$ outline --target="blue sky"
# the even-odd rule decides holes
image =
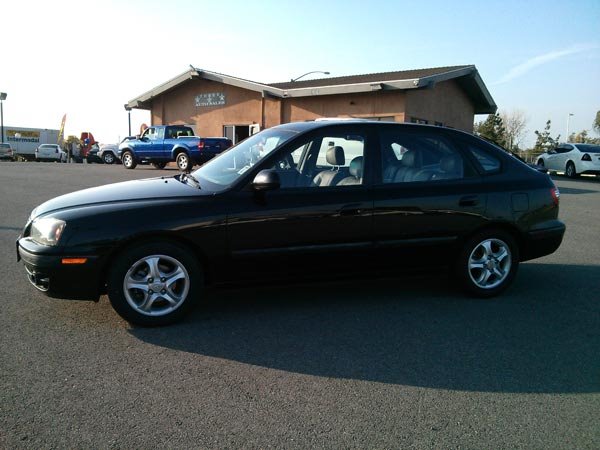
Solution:
[[[600,104],[600,1],[460,1],[293,1],[146,1],[112,2],[59,0],[55,1],[10,2],[2,7],[2,56],[0,62],[0,91],[9,93],[4,105],[5,125],[58,128],[62,114],[67,113],[67,134],[90,130],[102,142],[112,142],[127,134],[127,119],[123,103],[186,70],[189,65],[263,82],[284,81],[311,70],[325,70],[336,76],[462,64],[475,64],[501,111],[524,110],[529,120],[525,145],[534,143],[534,129],[543,129],[546,120],[551,118],[553,134],[565,135],[568,113],[572,113],[570,131],[589,130]],[[133,128],[150,119],[147,113],[134,113]]]

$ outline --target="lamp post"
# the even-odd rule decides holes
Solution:
[[[128,136],[131,136],[131,112],[132,108],[127,105],[129,104],[125,104],[124,107],[128,114]]]
[[[302,78],[307,75],[317,73],[328,75],[331,73],[327,71],[310,71],[295,78],[291,79],[291,82],[295,82],[301,78]]]
[[[3,92],[0,92],[0,121],[1,127],[0,142],[4,144],[4,133],[3,114],[3,101],[7,98],[7,94]]]
[[[567,130],[566,134],[567,134],[566,138],[566,142],[569,142],[570,138],[569,134],[570,118],[574,115],[573,113],[569,113],[568,115],[567,124]]]
[[[19,143],[21,136],[22,135],[18,132],[14,134],[15,142],[16,146],[15,153],[20,160],[19,153]]]

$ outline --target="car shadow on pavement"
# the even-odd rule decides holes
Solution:
[[[466,391],[529,393],[579,393],[600,392],[600,317],[594,287],[600,277],[600,267],[527,263],[523,264],[514,286],[502,296],[493,300],[469,299],[450,287],[448,280],[426,278],[363,280],[322,285],[216,290],[208,293],[209,305],[198,309],[187,322],[170,327],[149,329],[133,327],[129,332],[142,341],[167,348],[279,370],[316,376]]]

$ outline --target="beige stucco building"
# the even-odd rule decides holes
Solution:
[[[347,117],[422,123],[451,127],[472,132],[475,114],[494,113],[497,108],[475,66],[469,65],[327,78],[311,80],[266,84],[208,71],[192,68],[173,79],[129,101],[125,107],[151,110],[152,125],[171,124],[190,124],[199,136],[228,136],[236,142],[261,129],[289,122],[311,120],[322,117]]]

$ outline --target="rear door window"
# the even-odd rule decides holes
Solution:
[[[389,128],[382,131],[380,140],[381,144],[382,166],[381,178],[383,183],[432,182],[461,179],[472,174],[465,162],[462,155],[452,142],[445,137],[434,133],[424,132],[420,133],[408,132],[401,128]]]

